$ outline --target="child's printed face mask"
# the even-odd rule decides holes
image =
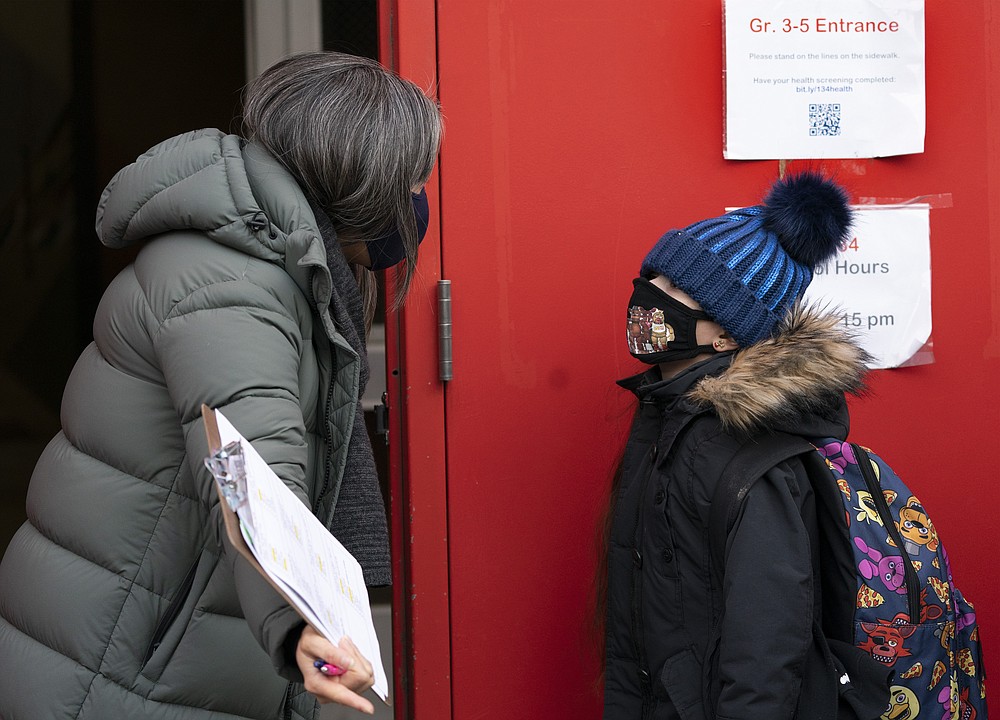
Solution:
[[[698,320],[711,320],[710,316],[701,310],[692,309],[669,295],[645,278],[639,277],[633,281],[634,289],[629,303],[627,317],[627,339],[630,352],[634,357],[648,364],[656,364],[690,358],[714,351],[713,345],[697,345],[696,328]]]

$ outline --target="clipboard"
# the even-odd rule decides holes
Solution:
[[[297,609],[297,605],[264,569],[248,545],[239,527],[239,520],[236,510],[242,500],[239,493],[237,479],[241,471],[235,464],[242,464],[242,447],[234,448],[229,445],[224,449],[221,441],[219,428],[215,412],[205,404],[201,406],[210,455],[205,464],[216,480],[215,486],[220,500],[220,508],[227,537],[232,545],[292,607]],[[232,476],[231,480],[221,480],[216,471],[225,472]],[[224,489],[228,483],[231,490],[227,493]],[[217,463],[214,469],[209,461]]]
[[[203,404],[201,409],[210,452],[204,463],[214,478],[226,535],[232,545],[302,618],[319,633],[335,644],[345,635],[349,636],[373,667],[375,682],[372,689],[389,706],[388,680],[383,666],[360,565],[299,499],[282,483],[249,443],[221,413]],[[257,552],[265,553],[263,564]]]

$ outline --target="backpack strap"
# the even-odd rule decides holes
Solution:
[[[726,466],[718,482],[711,504],[709,519],[709,547],[715,574],[721,580],[723,576],[726,543],[729,532],[735,522],[746,496],[755,483],[772,468],[784,461],[815,450],[814,446],[802,437],[783,433],[754,436],[741,446]]]
[[[886,705],[892,672],[848,641],[828,637],[820,617],[814,617],[812,625],[813,642],[804,661],[802,686],[795,717],[817,720],[868,720],[879,717]],[[784,433],[753,437],[740,447],[725,467],[713,496],[709,518],[709,543],[715,577],[723,578],[726,541],[749,491],[769,470],[784,461],[800,456],[813,485],[837,493],[836,486],[833,482],[821,483],[822,459],[815,455],[815,446],[802,437]],[[710,647],[717,645],[721,630],[721,616],[712,629]],[[842,512],[839,498],[833,496],[832,512]],[[844,607],[853,608],[849,601]],[[855,586],[849,581],[851,592]]]

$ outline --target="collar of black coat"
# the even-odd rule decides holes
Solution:
[[[640,400],[680,395],[693,405],[713,411],[728,430],[748,434],[768,430],[789,430],[802,433],[812,418],[826,418],[847,426],[844,394],[862,394],[869,356],[843,328],[840,316],[821,308],[799,304],[790,311],[774,336],[727,356],[722,356],[699,363],[671,379],[651,382],[659,374],[656,368],[618,383],[637,394]]]
[[[728,367],[733,357],[733,353],[724,353],[693,364],[672,377],[663,379],[657,365],[641,373],[618,381],[618,385],[633,392],[642,403],[667,407],[680,398],[688,394],[697,383],[707,376],[720,374]]]

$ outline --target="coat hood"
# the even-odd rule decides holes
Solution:
[[[749,433],[763,429],[801,430],[802,419],[817,415],[828,415],[831,409],[842,405],[844,393],[859,394],[863,389],[863,381],[869,356],[839,325],[842,318],[827,311],[800,303],[789,312],[775,336],[736,352],[728,368],[720,374],[703,378],[688,394],[688,399],[699,405],[711,407],[728,429]]]
[[[227,135],[216,129],[202,129],[177,136],[156,145],[116,174],[101,195],[96,217],[96,231],[102,242],[112,248],[124,247],[169,231],[190,230],[203,233],[215,241],[250,255],[282,265],[308,295],[312,268],[326,268],[326,253],[315,217],[302,191],[287,170],[263,149],[235,135]],[[323,285],[329,286],[329,274],[320,272],[317,303],[323,305]]]

